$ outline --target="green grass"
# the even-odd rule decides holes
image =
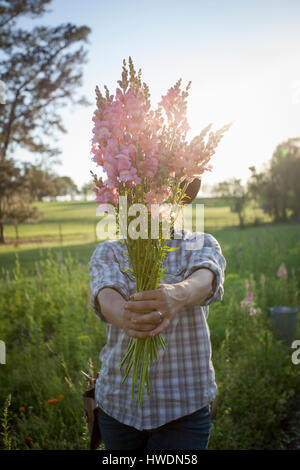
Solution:
[[[64,254],[68,251],[77,258],[84,260],[98,241],[95,229],[99,218],[95,214],[96,206],[95,202],[72,201],[74,202],[38,202],[34,204],[43,215],[39,222],[34,224],[19,224],[19,242],[17,247],[15,243],[16,239],[14,226],[10,224],[5,224],[5,234],[6,244],[0,246],[1,267],[10,270],[14,265],[17,253],[22,266],[32,271],[35,262],[43,258],[48,251]],[[197,202],[205,204],[205,231],[213,233],[223,228],[238,227],[238,216],[230,211],[229,207],[224,205],[222,200],[204,199]],[[268,223],[269,219],[258,209],[250,206],[247,211],[246,223],[254,223],[255,217],[260,217],[261,222]]]
[[[75,243],[85,243],[95,240],[95,226],[100,218],[95,214],[96,208],[95,202],[71,201],[73,202],[37,202],[33,205],[43,214],[38,223],[25,223],[19,225],[19,237],[20,237],[18,250],[21,250],[38,246],[41,242],[49,246],[56,244],[60,244],[67,245]],[[196,202],[204,203],[205,209],[205,225],[208,230],[212,229],[236,226],[239,224],[237,214],[231,212],[228,206],[219,206],[223,201],[215,200],[200,199]],[[5,237],[7,242],[7,246],[0,246],[0,253],[13,251],[17,248],[13,245],[16,239],[15,227],[11,224],[5,224]],[[246,209],[246,223],[251,224],[258,218],[262,223],[271,221],[263,212],[252,204]]]
[[[6,247],[1,251],[0,308],[0,339],[7,343],[7,364],[0,367],[0,448],[28,449],[28,436],[32,439],[32,449],[88,449],[87,427],[82,418],[83,412],[81,395],[85,387],[80,369],[100,369],[99,352],[105,342],[105,326],[99,322],[89,305],[90,282],[87,263],[98,242],[92,239],[85,243],[73,240],[66,246],[48,246],[47,243],[26,249]],[[265,225],[243,229],[206,230],[214,235],[220,243],[227,262],[224,301],[211,305],[208,320],[210,328],[218,392],[219,415],[213,426],[209,445],[211,449],[242,449],[269,448],[279,434],[281,421],[287,414],[300,381],[300,367],[291,363],[291,350],[274,338],[267,308],[279,302],[281,293],[285,293],[289,303],[299,303],[300,271],[300,225]],[[93,205],[86,203],[81,206],[73,203],[52,203],[48,206],[47,227],[55,226],[64,213],[63,232],[78,226],[83,232],[89,223],[93,224]],[[253,291],[255,306],[260,312],[250,317],[249,309],[239,305],[246,295],[245,281]],[[288,280],[277,279],[276,272],[283,262],[288,270]],[[62,394],[63,398],[53,405],[48,405],[48,400]],[[91,208],[90,220],[86,225],[83,214]],[[225,218],[226,208],[216,207],[210,209],[219,210]],[[259,281],[263,273],[266,280],[263,286]],[[296,337],[300,337],[300,317]],[[9,407],[6,399],[10,396],[11,400]],[[19,258],[15,263],[16,252]]]
[[[62,242],[66,244],[77,241],[84,243],[95,239],[95,233],[94,229],[95,225],[98,220],[95,214],[96,206],[95,202],[88,202],[75,201],[71,202],[37,202],[33,205],[42,213],[41,219],[36,223],[25,223],[19,225],[20,245],[36,245],[42,242],[49,244],[54,243],[60,243],[62,233]],[[8,243],[14,243],[16,238],[14,225],[10,224],[5,224],[5,238]],[[15,247],[6,246],[6,250],[10,250]],[[5,252],[5,247],[1,249]]]

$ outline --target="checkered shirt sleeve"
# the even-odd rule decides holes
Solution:
[[[226,261],[222,253],[221,248],[217,240],[210,234],[203,234],[203,246],[199,249],[191,250],[185,275],[185,279],[198,269],[202,268],[206,268],[210,270],[214,273],[214,286],[212,295],[204,301],[201,305],[205,306],[217,301],[222,300],[224,293],[223,282],[224,284],[224,276],[226,265]]]
[[[90,303],[95,313],[103,322],[108,323],[101,310],[99,303],[97,299],[97,295],[102,288],[109,287],[114,289],[122,295],[127,301],[129,298],[129,290],[127,278],[122,271],[117,258],[117,254],[115,253],[113,243],[110,241],[106,241],[99,244],[94,251],[88,264],[89,266],[89,272],[91,280],[90,285],[91,290],[90,299]]]

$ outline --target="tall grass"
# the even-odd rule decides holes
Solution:
[[[89,305],[89,285],[87,273],[81,264],[73,260],[70,256],[63,259],[54,258],[49,254],[48,258],[36,265],[36,276],[24,277],[19,263],[17,261],[12,278],[1,281],[0,312],[0,338],[5,341],[7,349],[6,365],[0,368],[1,403],[10,392],[11,396],[10,412],[12,448],[26,448],[25,438],[31,437],[33,448],[62,449],[86,448],[87,443],[85,423],[82,419],[83,412],[81,395],[85,385],[80,373],[81,369],[86,369],[93,363],[98,370],[100,366],[98,358],[99,352],[105,341],[105,334]],[[59,401],[55,403],[47,403],[53,398]]]
[[[105,342],[105,326],[99,322],[89,305],[89,278],[86,259],[84,264],[66,251],[63,255],[49,251],[43,260],[38,261],[33,257],[30,273],[24,270],[17,259],[13,269],[3,275],[0,281],[0,339],[5,341],[7,350],[6,365],[0,365],[0,448],[8,449],[87,449],[89,444],[86,424],[83,418],[82,396],[86,383],[79,370],[100,369],[99,352]],[[218,392],[219,416],[214,422],[209,447],[213,449],[238,449],[265,448],[276,439],[281,421],[288,411],[300,379],[300,367],[291,363],[292,351],[274,338],[267,308],[274,301],[272,294],[278,288],[277,269],[284,262],[288,270],[289,299],[299,302],[299,271],[300,251],[298,227],[281,227],[226,231],[215,234],[222,246],[227,262],[224,301],[211,305],[209,319]],[[241,302],[246,296],[245,282],[250,284],[258,314],[250,315],[249,308],[241,308]],[[263,273],[265,277],[264,291],[259,281]],[[298,340],[300,334],[298,321]]]

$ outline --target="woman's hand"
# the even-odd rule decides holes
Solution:
[[[169,326],[170,322],[184,306],[185,299],[183,286],[180,284],[162,284],[155,290],[151,290],[135,293],[130,297],[131,301],[125,302],[123,310],[123,327],[127,335],[139,338],[145,338],[157,335],[163,331]]]
[[[185,280],[179,283],[173,284],[160,284],[158,289],[145,291],[133,294],[130,298],[130,302],[125,302],[123,306],[123,327],[126,334],[133,337],[140,338],[145,338],[154,336],[166,330],[175,316],[185,307],[200,304],[210,295],[212,295],[212,287],[214,275],[209,269],[204,268],[197,270],[193,273]]]

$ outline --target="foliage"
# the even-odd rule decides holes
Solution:
[[[0,10],[0,22],[5,33],[3,41],[3,56],[0,62],[0,73],[1,79],[6,85],[6,105],[1,105],[0,124],[0,158],[3,162],[18,147],[46,156],[58,155],[59,149],[53,147],[47,142],[47,138],[55,135],[55,131],[66,132],[57,109],[61,106],[65,106],[68,102],[88,104],[84,98],[76,99],[76,90],[81,83],[82,74],[81,65],[86,62],[86,52],[82,44],[86,42],[91,29],[85,26],[76,26],[69,23],[53,27],[37,26],[30,31],[18,29],[14,22],[21,14],[30,13],[37,15],[43,13],[48,2],[41,0],[37,2],[28,1],[24,2],[14,1],[9,4],[3,1]]]
[[[227,200],[231,207],[231,211],[238,214],[239,218],[240,228],[244,228],[245,211],[246,205],[249,201],[248,193],[241,183],[240,179],[233,178],[233,179],[226,181],[221,182],[216,185],[214,189],[214,193],[219,196]]]
[[[85,202],[87,199],[88,194],[92,194],[93,182],[89,182],[84,184],[83,184],[81,188],[81,194],[83,194]]]
[[[13,222],[16,227],[20,223],[27,221],[35,221],[39,219],[40,214],[36,208],[30,206],[31,199],[31,195],[26,189],[26,184],[24,176],[21,172],[20,168],[16,167],[14,162],[11,159],[0,163],[0,243],[5,243],[4,234],[4,222]]]
[[[87,429],[82,417],[83,413],[81,393],[86,385],[81,375],[81,369],[87,370],[91,361],[98,369],[100,365],[98,359],[99,349],[104,344],[105,332],[99,328],[98,320],[89,307],[89,285],[87,271],[70,257],[61,258],[52,256],[49,252],[47,257],[35,266],[35,276],[25,278],[17,260],[13,277],[1,283],[0,318],[0,336],[7,346],[7,363],[0,371],[1,390],[0,395],[1,404],[11,392],[10,421],[10,437],[13,448],[26,449],[25,437],[31,437],[33,449],[56,449],[69,448],[74,449],[87,448]]]
[[[4,404],[3,412],[1,420],[1,424],[2,430],[1,435],[3,443],[3,448],[6,450],[11,450],[10,426],[9,421],[9,409],[11,402],[11,395],[9,394]]]
[[[0,49],[8,53],[15,47],[17,38],[23,33],[20,30],[15,28],[17,19],[22,16],[30,16],[34,18],[45,13],[47,4],[51,3],[51,0],[0,0],[0,27],[1,31],[0,38]]]
[[[249,183],[250,194],[259,202],[264,211],[272,216],[275,221],[285,221],[290,214],[299,221],[300,215],[300,191],[299,187],[300,169],[300,145],[299,147],[300,137],[289,139],[276,147],[271,160],[264,171],[257,173],[255,167],[250,168],[252,174]]]
[[[80,373],[81,369],[88,370],[92,362],[95,370],[100,368],[98,354],[105,342],[105,328],[98,320],[90,308],[88,296],[89,282],[87,264],[95,244],[88,246],[88,250],[70,255],[71,247],[53,253],[47,249],[36,264],[34,254],[30,254],[33,269],[26,275],[17,260],[13,271],[3,276],[0,285],[0,337],[7,344],[7,364],[0,367],[0,400],[2,412],[1,447],[5,448],[9,442],[12,449],[88,449],[87,427],[82,419],[83,411],[81,395],[86,385]],[[227,263],[224,301],[211,305],[208,318],[211,334],[213,357],[218,387],[218,416],[214,421],[209,445],[211,449],[262,449],[272,445],[280,435],[280,423],[288,413],[300,379],[300,367],[291,363],[291,351],[274,338],[270,318],[266,309],[269,299],[262,296],[261,275],[265,277],[264,288],[275,291],[279,280],[277,273],[280,265],[285,262],[289,275],[294,271],[297,285],[292,285],[290,294],[298,297],[300,246],[297,242],[300,228],[287,226],[225,231],[215,234],[221,244]],[[248,283],[260,312],[250,316],[250,308],[241,308]],[[10,407],[3,405],[11,394]],[[5,425],[5,442],[3,418],[6,412]],[[48,399],[56,399],[50,406]],[[298,338],[300,333],[298,317]]]

